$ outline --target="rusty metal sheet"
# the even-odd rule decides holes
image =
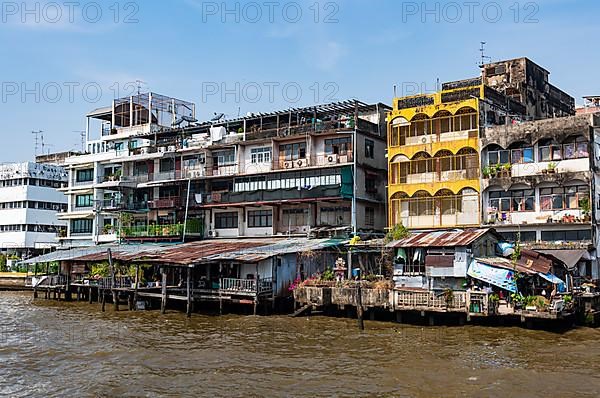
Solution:
[[[468,229],[463,231],[441,231],[416,233],[406,238],[389,243],[387,247],[397,248],[400,247],[448,247],[467,246],[485,234],[491,231],[490,229]]]

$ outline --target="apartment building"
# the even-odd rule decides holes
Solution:
[[[481,140],[488,126],[504,126],[529,120],[535,120],[574,114],[574,99],[550,84],[547,71],[526,58],[521,58],[482,65],[481,77],[444,83],[439,92],[394,99],[393,110],[388,114],[389,210],[389,225],[402,224],[410,229],[476,227],[482,224],[481,188]]]
[[[598,242],[597,220],[600,203],[597,188],[600,178],[598,172],[600,164],[600,113],[596,113],[541,120],[486,128],[482,144],[483,177],[482,181],[483,223],[492,226],[508,240],[519,241],[528,246],[547,250],[554,255],[566,252],[552,249],[570,249],[570,265],[581,263],[580,274],[598,279],[599,275],[595,259]]]
[[[384,232],[385,226],[386,133],[385,114],[390,108],[382,104],[367,105],[357,100],[251,115],[227,121],[220,115],[209,122],[197,123],[193,104],[150,93],[114,101],[113,106],[97,110],[87,115],[90,135],[92,125],[99,122],[100,140],[88,139],[86,154],[69,158],[69,212],[64,216],[71,222],[65,244],[69,245],[124,241],[181,241],[200,238],[296,236],[328,237],[347,236],[353,233],[371,234]]]
[[[28,162],[0,165],[0,251],[6,254],[11,254],[21,258],[28,258],[54,248],[58,245],[58,237],[66,233],[66,222],[58,220],[58,214],[66,210],[67,197],[57,190],[67,184],[67,174],[63,168],[51,165]]]

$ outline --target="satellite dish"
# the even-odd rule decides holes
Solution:
[[[217,122],[222,119],[225,115],[224,113],[215,113],[215,116],[211,119],[209,120],[212,122]]]

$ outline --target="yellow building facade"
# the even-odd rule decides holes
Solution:
[[[480,145],[479,140],[480,104],[485,91],[482,85],[463,85],[458,88],[443,90],[433,94],[419,95],[394,99],[393,109],[388,115],[388,181],[389,227],[400,224],[410,229],[428,229],[478,226],[480,222]]]

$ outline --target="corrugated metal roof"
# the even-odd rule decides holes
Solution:
[[[318,250],[347,243],[347,240],[294,238],[270,239],[230,239],[208,240],[175,245],[132,245],[95,247],[75,250],[50,260],[44,259],[35,262],[58,261],[93,262],[108,260],[107,251],[110,247],[113,260],[122,261],[180,265],[188,265],[219,261],[232,261],[252,263],[264,260],[276,255],[313,250]]]
[[[387,247],[395,248],[402,247],[446,247],[467,246],[485,234],[492,231],[492,229],[469,229],[462,231],[442,231],[415,233],[408,237],[400,240],[389,243]]]

